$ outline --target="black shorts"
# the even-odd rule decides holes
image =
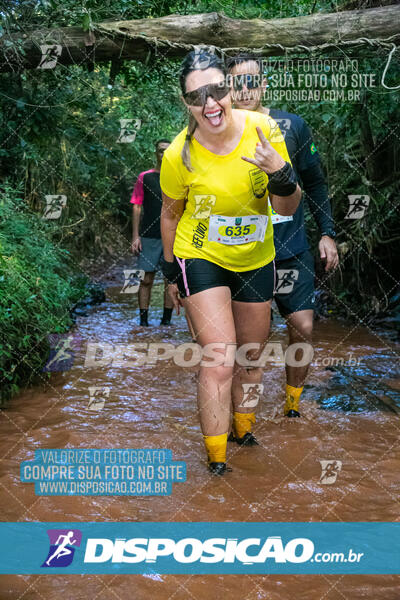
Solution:
[[[274,263],[272,262],[260,268],[243,272],[237,272],[231,271],[207,260],[195,258],[188,259],[177,259],[181,267],[182,273],[177,282],[179,291],[181,297],[187,297],[210,288],[225,286],[229,287],[231,292],[232,300],[244,302],[264,302],[269,300],[273,297],[274,281]]]
[[[276,261],[276,270],[277,280],[274,297],[280,313],[284,317],[295,312],[303,310],[314,309],[315,298],[314,293],[314,258],[308,250],[286,260]]]

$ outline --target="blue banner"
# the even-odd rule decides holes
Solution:
[[[61,523],[0,523],[0,546],[2,558],[0,568],[1,574],[148,574],[153,573],[170,574],[400,574],[400,523],[215,523],[147,522],[141,523],[121,522]]]
[[[22,462],[20,466],[20,480],[25,483],[34,483],[36,495],[57,496],[100,496],[121,495],[126,496],[171,495],[173,482],[186,482],[186,464],[182,461],[173,461],[172,451],[167,449],[49,449],[35,451],[35,459]]]

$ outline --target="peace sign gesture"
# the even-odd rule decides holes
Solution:
[[[260,142],[256,144],[254,158],[249,158],[244,156],[240,157],[244,160],[253,164],[268,174],[271,174],[280,169],[285,165],[285,161],[273,147],[269,141],[265,136],[261,128],[257,125],[256,129]]]

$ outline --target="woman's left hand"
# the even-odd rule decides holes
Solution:
[[[177,315],[181,314],[180,313],[180,307],[184,305],[183,304],[179,294],[179,292],[177,284],[169,284],[168,287],[168,293],[170,297],[172,300]]]
[[[241,158],[244,160],[253,164],[268,174],[272,174],[280,169],[285,165],[285,161],[273,147],[264,134],[261,128],[257,126],[256,128],[260,143],[256,144],[254,159],[243,156]]]

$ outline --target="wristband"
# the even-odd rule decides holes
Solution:
[[[165,278],[171,284],[176,283],[177,279],[181,274],[181,270],[179,266],[175,256],[174,257],[174,262],[169,262],[164,259],[163,255],[160,260],[160,264],[162,272]]]
[[[269,181],[268,182],[267,187],[270,193],[275,195],[284,197],[289,196],[295,192],[297,185],[297,178],[295,173],[290,163],[286,162],[285,161],[285,165],[280,169],[271,174],[268,174]]]
[[[336,237],[336,231],[335,233],[334,229],[328,229],[321,233],[321,237],[323,236],[327,236],[333,239],[337,238]]]

